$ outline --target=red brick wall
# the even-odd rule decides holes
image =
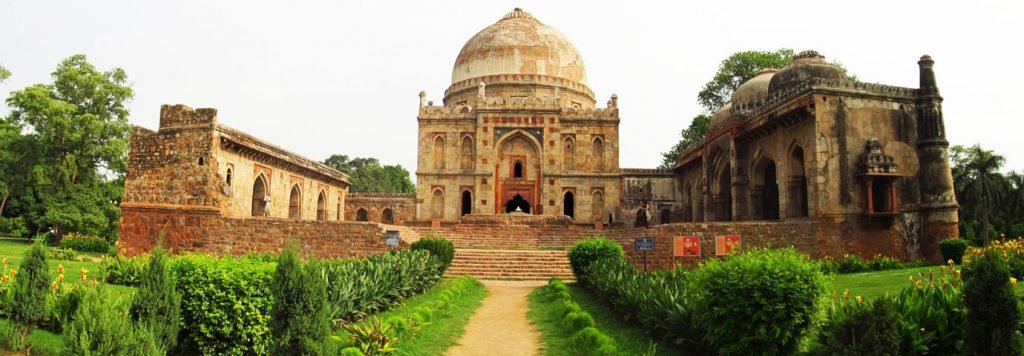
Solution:
[[[186,251],[236,255],[257,252],[278,252],[289,240],[297,240],[303,255],[327,258],[361,257],[386,251],[383,230],[378,224],[346,221],[310,221],[275,218],[234,218],[220,216],[216,209],[201,209],[151,205],[128,205],[122,205],[120,230],[119,249],[122,254],[131,256],[146,252],[153,247],[158,236],[163,236],[165,245],[175,253]]]

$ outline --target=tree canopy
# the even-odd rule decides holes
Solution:
[[[400,165],[381,165],[377,158],[350,158],[346,155],[336,155],[329,156],[323,163],[350,176],[350,192],[414,193],[415,187],[410,178],[410,173]]]
[[[961,235],[980,244],[987,244],[994,234],[1001,234],[1016,238],[1024,236],[1024,177],[1018,172],[1001,173],[1005,158],[991,150],[984,149],[980,144],[967,147],[957,145],[951,148],[950,156],[956,196],[960,205]]]
[[[58,239],[66,230],[115,237],[118,214],[117,204],[121,199],[130,130],[127,105],[133,94],[124,71],[118,68],[107,71],[99,71],[82,55],[75,55],[62,61],[51,75],[54,82],[47,84],[38,84],[12,92],[6,101],[11,111],[0,126],[0,145],[8,151],[0,157],[0,164],[12,169],[3,172],[4,202],[9,197],[16,197],[19,215],[27,217],[32,226],[53,228]]]

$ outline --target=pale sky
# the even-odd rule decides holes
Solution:
[[[425,90],[430,100],[440,103],[457,54],[468,39],[518,6],[569,37],[583,56],[591,89],[601,107],[613,93],[620,97],[620,165],[629,168],[655,167],[699,109],[695,97],[701,86],[713,76],[721,60],[740,50],[813,49],[842,63],[862,81],[917,88],[917,60],[923,53],[932,55],[944,105],[948,137],[952,144],[970,145],[979,142],[1007,158],[1006,170],[1024,170],[1024,141],[1019,92],[1020,61],[1024,56],[1024,1],[927,1],[673,2],[603,1],[319,1],[315,2],[201,1],[0,1],[0,63],[14,74],[0,86],[2,95],[35,83],[50,82],[49,74],[62,59],[81,52],[100,69],[123,67],[136,94],[131,104],[131,124],[157,129],[160,104],[218,108],[221,122],[318,161],[334,153],[378,158],[385,163],[398,163],[415,173],[418,91]],[[9,112],[0,104],[0,115]]]

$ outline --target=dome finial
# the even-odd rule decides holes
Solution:
[[[503,16],[501,20],[505,20],[517,18],[534,19],[532,15],[524,11],[521,8],[517,7],[513,9],[513,11]]]

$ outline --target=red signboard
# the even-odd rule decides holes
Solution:
[[[727,235],[725,236],[716,236],[716,255],[721,256],[726,255],[734,251],[740,251],[740,242],[741,240],[739,235]]]
[[[700,257],[701,255],[700,245],[698,236],[674,236],[674,257]]]

